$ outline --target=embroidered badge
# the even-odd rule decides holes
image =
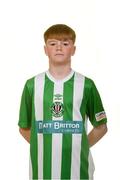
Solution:
[[[106,118],[106,116],[105,111],[101,111],[103,112],[100,112],[95,115],[96,119],[96,121],[100,121],[105,118]]]
[[[62,103],[57,101],[53,103],[51,107],[51,111],[53,116],[56,117],[61,117],[62,116],[64,111],[64,107]]]

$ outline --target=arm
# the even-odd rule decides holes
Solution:
[[[19,128],[19,131],[20,133],[29,144],[30,142],[30,132],[31,132],[30,128]]]
[[[96,127],[93,128],[88,135],[88,139],[90,147],[91,147],[95,144],[106,134],[107,130],[107,125],[105,124],[101,124],[103,125],[100,125]]]

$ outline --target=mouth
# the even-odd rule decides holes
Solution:
[[[62,54],[58,53],[60,54],[55,54],[55,56],[63,56],[65,54]]]

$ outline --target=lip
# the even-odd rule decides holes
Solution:
[[[55,56],[63,56],[65,54],[63,54],[57,53],[59,54],[55,54]]]

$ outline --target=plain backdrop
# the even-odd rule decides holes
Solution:
[[[108,180],[120,179],[119,167],[120,161],[120,83],[119,79],[120,75],[120,24],[120,20],[119,1],[103,0],[63,0],[59,1],[53,0],[9,0],[2,0],[0,3],[0,118],[0,179],[5,180],[11,179],[14,180],[28,180],[29,152],[29,144],[19,135],[18,126],[19,109],[22,91],[26,80],[48,69],[48,60],[44,53],[43,46],[44,46],[43,35],[44,31],[50,26],[57,23],[63,23],[72,27],[76,32],[77,37],[76,44],[77,47],[75,56],[72,57],[72,68],[77,71],[93,79],[100,93],[108,119],[108,132],[104,138],[93,147],[91,149],[96,168],[95,173],[95,180]],[[91,129],[90,123],[88,128]]]

